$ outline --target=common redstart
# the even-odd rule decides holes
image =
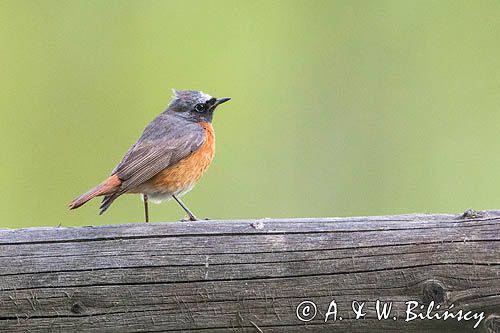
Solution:
[[[229,98],[215,98],[200,91],[185,90],[181,91],[174,90],[175,95],[169,106],[147,126],[138,140],[129,150],[107,179],[98,185],[74,200],[69,205],[70,209],[78,208],[93,198],[99,196],[104,196],[99,214],[103,214],[117,197],[125,193],[139,193],[143,196],[146,222],[149,222],[148,205],[148,200],[157,203],[174,198],[187,214],[192,222],[198,220],[195,216],[179,198],[191,190],[212,162],[215,150],[215,137],[212,125],[213,111],[221,104],[231,99]]]

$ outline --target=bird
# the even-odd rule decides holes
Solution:
[[[149,222],[148,201],[159,203],[173,198],[188,215],[191,222],[199,220],[179,198],[191,190],[210,165],[214,157],[215,149],[215,134],[212,125],[213,113],[219,105],[230,100],[228,97],[216,98],[201,91],[189,90],[173,90],[174,95],[172,100],[164,111],[159,114],[144,130],[137,142],[130,148],[121,161],[104,181],[73,200],[68,205],[70,210],[76,209],[95,197],[103,196],[99,211],[99,215],[103,214],[117,198],[126,193],[142,194],[144,205],[145,222]]]

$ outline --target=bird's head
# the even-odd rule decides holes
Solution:
[[[211,122],[212,120],[214,110],[221,104],[230,100],[230,98],[215,98],[201,91],[185,90],[174,90],[174,98],[167,109],[168,112],[172,112],[185,119],[196,122]]]

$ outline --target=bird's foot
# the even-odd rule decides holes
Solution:
[[[179,219],[179,222],[193,222],[208,221],[212,219],[208,218],[199,219],[195,217],[186,217]]]
[[[196,218],[192,218],[184,217],[186,218],[182,218],[178,221],[181,222],[195,222],[200,221],[200,220]]]

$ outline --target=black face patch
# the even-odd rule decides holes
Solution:
[[[213,97],[207,101],[206,104],[210,107],[214,105],[216,103],[217,99]]]

